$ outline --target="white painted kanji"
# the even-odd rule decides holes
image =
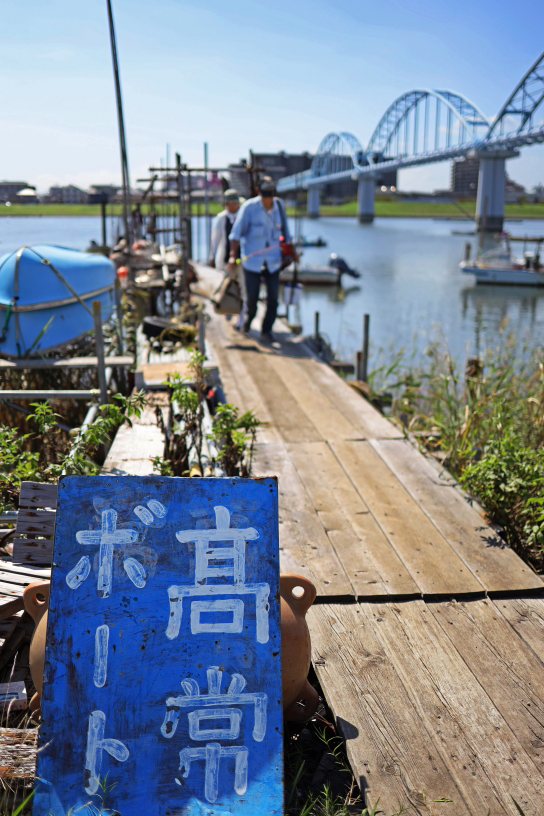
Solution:
[[[242,674],[234,673],[227,691],[222,694],[221,689],[223,671],[212,665],[207,671],[208,693],[202,695],[195,678],[187,678],[181,682],[184,694],[177,697],[169,697],[166,701],[166,712],[160,731],[165,738],[171,739],[176,732],[181,714],[187,708],[188,729],[190,739],[196,742],[213,740],[202,747],[186,747],[180,753],[180,770],[184,770],[183,777],[187,779],[192,761],[205,760],[205,798],[212,803],[216,800],[218,793],[219,767],[221,759],[231,757],[235,758],[234,790],[240,795],[246,791],[248,770],[248,748],[244,746],[224,746],[214,741],[219,739],[232,741],[239,738],[242,720],[242,710],[237,706],[252,705],[254,713],[253,739],[261,743],[266,734],[267,694],[260,692],[244,692],[246,681]],[[224,725],[219,724],[224,719]]]
[[[104,751],[118,761],[123,762],[129,758],[129,750],[120,740],[104,738],[106,719],[106,715],[101,710],[95,710],[90,714],[88,728],[84,775],[84,784],[86,792],[91,795],[97,792],[100,784],[100,772],[102,765]]]
[[[256,621],[256,641],[265,644],[269,639],[269,600],[270,588],[268,583],[245,584],[245,566],[246,542],[259,538],[259,533],[253,528],[231,528],[229,510],[223,506],[215,506],[214,510],[216,519],[216,529],[177,531],[176,538],[182,543],[195,542],[195,576],[193,585],[177,585],[169,587],[170,615],[166,635],[171,640],[179,635],[183,612],[183,598],[206,597],[206,601],[191,601],[190,627],[192,635],[207,632],[232,634],[243,632],[244,602],[241,598],[229,601],[212,597],[229,595],[242,596],[255,595]],[[232,614],[230,620],[205,620],[203,614],[226,613]],[[211,546],[212,542],[232,542],[232,547]],[[208,583],[213,580],[232,579],[232,583]]]
[[[115,546],[136,542],[139,535],[138,530],[126,529],[117,529],[117,512],[111,508],[102,511],[101,517],[102,521],[100,530],[85,530],[76,532],[76,539],[80,544],[99,546],[99,566],[97,582],[97,592],[103,599],[111,594],[112,586],[113,554]],[[86,579],[90,573],[91,566],[89,557],[84,555],[66,577],[66,582],[70,588],[77,589]],[[142,588],[145,584],[145,572],[143,567],[132,558],[126,558],[123,565],[128,576],[135,586]]]

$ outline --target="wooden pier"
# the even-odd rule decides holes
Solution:
[[[259,434],[254,472],[256,476],[278,475],[280,493],[280,544],[283,570],[302,573],[314,581],[319,595],[308,616],[312,639],[314,667],[347,746],[348,756],[367,806],[386,816],[406,811],[424,816],[521,816],[540,816],[544,811],[544,583],[503,541],[472,506],[449,474],[419,453],[397,428],[354,391],[326,365],[313,358],[304,344],[285,333],[275,348],[236,333],[224,318],[212,316],[206,337],[218,365],[227,399],[243,410],[252,409],[265,424]]]
[[[281,570],[303,574],[315,583],[318,596],[308,615],[313,647],[313,664],[341,736],[345,738],[349,760],[370,811],[385,816],[406,812],[420,816],[521,816],[540,816],[544,811],[544,582],[501,541],[445,470],[420,453],[395,425],[381,415],[330,368],[313,357],[306,345],[283,329],[272,347],[233,331],[232,324],[210,311],[206,332],[207,351],[229,401],[244,411],[252,408],[263,423],[257,441],[254,474],[279,478]],[[51,533],[35,526],[47,523],[56,499],[32,494],[20,519],[20,532],[26,537],[17,542],[18,567],[3,571],[0,603],[10,615],[22,608],[20,589],[40,571],[34,565],[51,558]],[[119,430],[105,463],[104,474],[152,474],[151,457],[162,454],[163,442],[151,404],[136,422]],[[164,359],[139,359],[142,382],[152,389],[164,376]],[[218,273],[199,266],[200,286],[215,288]],[[166,394],[152,395],[153,404],[165,405]],[[172,366],[183,366],[182,358],[172,360]]]

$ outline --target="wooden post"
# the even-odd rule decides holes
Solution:
[[[100,202],[101,212],[101,242],[103,248],[107,245],[106,220],[106,210],[107,198],[104,194]]]
[[[364,314],[363,325],[363,344],[361,353],[358,359],[358,379],[365,382],[367,381],[368,356],[369,340],[369,329],[370,317],[368,314]]]
[[[202,309],[198,314],[197,326],[198,332],[198,348],[200,353],[205,355],[205,327],[204,312]]]
[[[211,238],[211,225],[209,211],[208,171],[208,143],[204,142],[204,166],[205,170],[204,181],[205,203],[205,256],[204,261],[206,264],[210,256]]]
[[[105,361],[104,340],[102,328],[101,309],[100,301],[96,300],[92,302],[95,333],[95,339],[97,362],[98,381],[100,393],[100,404],[107,404],[107,391],[105,365]]]
[[[116,312],[117,324],[119,347],[119,355],[123,355],[124,351],[124,342],[123,333],[121,297],[120,284],[119,280],[116,276],[115,289],[115,296]]]

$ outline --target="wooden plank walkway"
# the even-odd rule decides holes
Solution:
[[[283,332],[273,348],[234,332],[225,319],[212,315],[206,330],[228,400],[243,410],[252,409],[266,423],[258,435],[254,475],[278,475],[280,492],[280,544],[283,571],[302,572],[315,582],[319,595],[308,616],[312,638],[314,667],[346,743],[351,764],[369,807],[379,801],[379,814],[390,816],[404,806],[420,816],[519,816],[514,799],[528,816],[544,813],[544,586],[540,578],[508,548],[463,495],[450,476],[429,462],[399,431],[325,365],[312,358],[304,344]],[[200,277],[213,281],[213,273],[199,268]]]

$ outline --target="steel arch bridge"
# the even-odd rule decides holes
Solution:
[[[327,183],[353,178],[373,178],[377,173],[435,162],[473,154],[481,157],[497,155],[497,151],[509,152],[524,145],[544,142],[544,53],[543,52],[520,81],[494,119],[488,119],[479,108],[463,95],[446,90],[413,90],[400,96],[389,106],[376,127],[365,150],[355,135],[346,132],[330,133],[322,140],[309,170],[281,179],[277,185],[279,193],[304,188],[319,187]]]

